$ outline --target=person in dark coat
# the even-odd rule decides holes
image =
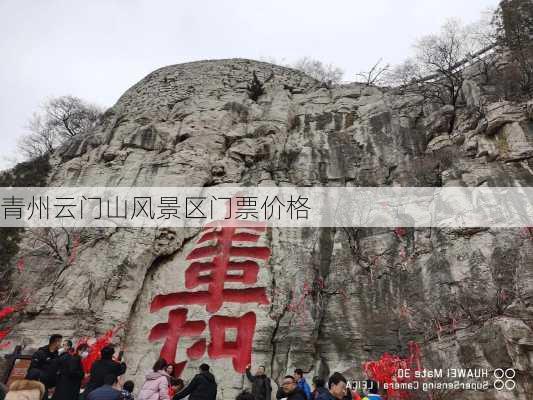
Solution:
[[[121,400],[134,400],[134,396],[133,391],[135,386],[133,381],[129,380],[123,384],[123,386],[121,392]]]
[[[265,375],[265,366],[259,366],[254,376],[250,371],[251,367],[249,364],[246,370],[246,375],[248,379],[252,384],[252,388],[251,393],[256,400],[270,400],[272,391],[270,378]]]
[[[84,374],[82,363],[82,359],[88,356],[88,344],[81,344],[74,353],[71,348],[66,349],[59,358],[58,363],[58,368],[59,370],[56,387],[52,400],[74,400],[79,397],[81,384]]]
[[[189,400],[216,400],[217,386],[214,375],[209,372],[209,365],[205,364],[200,364],[200,371],[183,390],[175,394],[172,400],[179,400],[189,395]]]
[[[84,391],[84,397],[87,398],[87,395],[96,389],[104,385],[104,378],[108,375],[115,375],[115,377],[122,375],[126,372],[127,367],[124,362],[117,362],[112,359],[115,352],[114,347],[110,345],[108,345],[101,350],[101,358],[93,363],[90,373],[90,379]]]
[[[329,390],[330,400],[342,400],[346,397],[347,382],[346,378],[342,374],[338,372],[334,372],[330,377],[328,381],[328,386]]]
[[[240,393],[239,393],[235,399],[236,400],[255,400],[255,398],[252,393],[251,393],[246,390],[245,390]]]
[[[327,388],[326,390],[325,384],[325,380],[317,376],[315,376],[312,380],[312,388],[313,386],[312,399],[315,400],[328,400],[329,398],[329,392]]]
[[[52,334],[49,339],[49,344],[38,349],[33,355],[27,373],[37,377],[37,380],[44,384],[46,390],[43,399],[48,399],[48,389],[55,387],[58,369],[58,351],[61,346],[62,339],[62,335],[58,334]]]
[[[292,375],[288,375],[283,378],[282,383],[279,388],[277,392],[276,397],[278,400],[282,399],[293,400],[307,400],[305,393],[299,388],[296,379]]]
[[[117,376],[113,373],[104,376],[103,385],[90,392],[87,397],[87,400],[122,400],[122,395],[121,391],[116,388],[117,382]]]

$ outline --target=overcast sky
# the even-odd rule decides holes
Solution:
[[[346,80],[353,80],[354,74],[366,69],[382,56],[386,62],[398,63],[408,56],[414,41],[423,35],[435,32],[448,17],[460,17],[465,24],[476,21],[487,8],[497,6],[498,0],[322,0],[177,0],[173,1],[143,0],[40,1],[0,0],[0,134],[0,170],[11,164],[5,159],[16,156],[16,141],[25,131],[26,121],[48,97],[70,94],[107,107],[112,106],[123,92],[150,72],[162,66],[196,60],[239,57],[256,59],[274,58],[284,62],[292,62],[305,55],[344,68]]]

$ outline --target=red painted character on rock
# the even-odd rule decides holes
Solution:
[[[264,287],[225,288],[226,283],[249,285],[257,283],[259,268],[258,260],[266,261],[271,253],[269,248],[255,245],[266,229],[266,225],[262,223],[236,220],[231,212],[233,218],[207,224],[203,229],[196,246],[186,258],[190,263],[185,272],[185,289],[203,288],[195,291],[185,291],[156,296],[151,302],[151,312],[156,312],[165,307],[178,306],[201,305],[211,314],[218,312],[224,303],[252,304],[267,305],[269,301]],[[239,316],[214,315],[207,321],[187,319],[188,308],[180,307],[171,310],[168,314],[168,321],[154,326],[150,331],[149,340],[153,341],[165,338],[160,354],[168,363],[174,363],[180,338],[184,337],[200,339],[186,350],[188,358],[194,360],[202,358],[206,351],[210,359],[231,358],[236,372],[243,373],[250,362],[253,338],[256,322],[255,312],[249,312]],[[187,360],[175,364],[175,376],[179,376],[185,367]],[[226,333],[231,330],[236,333],[233,341],[226,340]],[[204,338],[198,338],[209,329],[210,343]],[[236,211],[234,198],[231,205]]]

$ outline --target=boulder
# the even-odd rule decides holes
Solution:
[[[479,86],[475,81],[469,79],[465,79],[463,83],[462,88],[462,92],[468,107],[477,108],[481,106],[481,90]]]
[[[149,125],[138,128],[132,135],[125,138],[123,143],[124,147],[134,147],[139,148],[150,151],[157,150],[161,150],[167,147],[168,139],[169,139],[168,135],[160,131],[153,125]]]
[[[432,153],[441,149],[445,147],[450,146],[453,144],[451,139],[449,135],[441,135],[432,139],[428,144],[426,151],[426,153]]]
[[[498,129],[507,123],[518,122],[525,119],[525,115],[522,106],[509,101],[502,101],[486,105],[486,117],[487,121],[486,134],[491,135],[495,134]]]
[[[424,121],[426,132],[427,137],[429,138],[433,137],[436,133],[447,133],[451,131],[452,127],[453,120],[455,113],[453,105],[445,105],[427,116]]]
[[[518,160],[533,157],[533,139],[531,134],[527,135],[527,126],[525,129],[519,122],[507,123],[501,128],[500,133],[496,135],[496,139],[499,145],[500,153],[500,158],[501,158],[507,161]]]

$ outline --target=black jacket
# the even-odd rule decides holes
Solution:
[[[175,395],[172,400],[178,400],[183,398],[189,395],[189,400],[216,400],[217,386],[214,375],[209,372],[201,372],[194,377],[189,384],[189,385]]]
[[[56,379],[58,368],[58,351],[51,352],[48,346],[43,346],[36,351],[33,355],[28,369],[28,373],[31,371],[36,371],[39,377],[39,381],[43,383],[47,389],[56,386]]]
[[[277,400],[285,398],[289,400],[307,400],[305,393],[301,390],[302,389],[297,388],[292,392],[288,395],[283,391],[282,387],[279,387],[276,396]]]
[[[271,396],[271,391],[272,391],[270,379],[265,375],[257,375],[255,376],[251,374],[249,369],[246,370],[246,375],[248,379],[252,384],[252,394],[256,400],[270,400]]]
[[[81,361],[81,357],[78,355],[72,355],[67,353],[60,356],[58,362],[59,373],[55,390],[52,400],[68,400],[77,399],[79,396],[81,382],[84,376],[84,373]]]
[[[329,400],[333,397],[332,396],[328,390],[324,387],[319,387],[314,391],[312,396],[313,400]]]
[[[126,372],[126,365],[124,362],[120,363],[110,359],[101,359],[94,362],[91,368],[90,375],[90,379],[84,392],[85,397],[92,391],[104,385],[104,380],[105,376],[109,374],[113,374],[118,377]]]

